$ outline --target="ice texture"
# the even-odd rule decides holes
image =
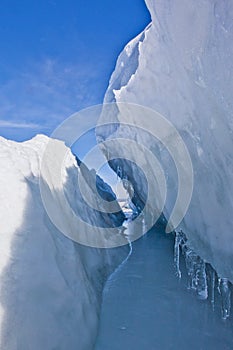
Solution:
[[[230,315],[231,307],[231,290],[229,285],[229,281],[225,278],[220,278],[219,281],[219,291],[221,296],[222,304],[222,317],[223,319],[227,319]]]
[[[215,270],[210,264],[208,264],[189,247],[189,243],[185,234],[181,231],[175,233],[174,252],[174,263],[176,275],[181,278],[180,264],[181,254],[183,255],[185,262],[186,268],[186,272],[188,276],[188,289],[195,292],[199,299],[204,300],[209,299],[212,305],[213,311],[215,311],[216,298],[218,301],[220,298],[221,310],[221,316],[224,321],[231,316],[231,297],[232,285],[227,278],[218,277]],[[219,297],[215,295],[217,289]],[[217,276],[218,278],[218,284],[217,281]]]
[[[40,171],[41,157],[49,139],[41,134],[31,140],[19,143],[0,138],[0,226],[1,230],[0,243],[0,348],[8,350],[32,350],[71,349],[89,350],[93,348],[97,330],[102,291],[105,282],[109,275],[120,262],[125,259],[129,251],[128,247],[112,249],[97,249],[86,247],[72,241],[59,232],[48,217],[42,203],[38,184]],[[123,218],[121,213],[111,217],[92,210],[84,203],[77,185],[77,175],[81,176],[79,167],[74,156],[67,148],[67,157],[62,174],[63,188],[67,198],[74,210],[79,213],[91,223],[105,226],[110,223],[121,223]],[[99,190],[105,198],[113,196],[109,188],[100,178],[96,178],[95,172],[85,169],[85,180],[91,185],[99,184]],[[54,140],[62,149],[67,147],[60,141]],[[60,219],[66,221],[66,211]]]
[[[192,0],[187,3],[185,0],[145,0],[151,13],[152,22],[145,30],[128,44],[118,58],[115,70],[112,75],[104,102],[123,102],[139,104],[154,109],[166,117],[176,127],[186,144],[190,153],[194,170],[194,191],[188,212],[178,228],[185,233],[189,241],[189,245],[203,261],[211,264],[221,278],[226,278],[233,283],[233,152],[233,101],[232,97],[233,89],[233,1]],[[168,159],[166,151],[154,145],[154,139],[149,140],[139,133],[135,137],[139,143],[143,142],[159,159],[166,173],[168,192],[164,213],[168,220],[173,207],[177,189],[176,169]],[[146,200],[146,189],[136,166],[122,161],[109,163],[116,171],[117,165],[125,168],[136,193],[135,197],[139,205]],[[111,114],[111,121],[116,123],[114,128],[99,132],[99,140],[106,140],[113,135],[123,137],[124,133],[117,123],[126,121],[123,115],[119,116],[116,109],[115,117]],[[200,265],[200,278],[204,279],[204,265]],[[153,181],[154,174],[149,181]],[[147,161],[147,153],[144,160]]]

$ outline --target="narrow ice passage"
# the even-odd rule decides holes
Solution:
[[[182,274],[182,280],[176,277],[174,265],[174,238],[170,235],[166,235],[161,228],[153,228],[147,235],[133,243],[132,254],[128,259],[109,280],[105,288],[100,322],[99,333],[96,344],[95,350],[143,350],[191,349],[206,350],[222,350],[233,349],[233,330],[231,318],[226,321],[221,320],[221,303],[217,302],[214,313],[210,299],[206,301],[200,300],[187,288],[188,280],[186,276],[184,259],[180,258],[180,267]]]

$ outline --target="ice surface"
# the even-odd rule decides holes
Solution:
[[[188,238],[190,247],[206,262],[210,263],[222,278],[226,278],[233,283],[233,214],[233,153],[233,101],[232,97],[233,89],[233,5],[232,1],[195,0],[187,2],[183,0],[166,1],[160,0],[146,0],[152,18],[152,24],[146,28],[144,32],[127,45],[119,57],[106,94],[105,102],[129,102],[143,105],[155,109],[173,123],[186,143],[190,153],[194,169],[194,190],[192,200],[188,211],[178,230],[182,229]],[[164,213],[169,219],[176,195],[176,170],[169,161],[166,152],[155,147],[153,138],[149,141],[138,133],[135,138],[139,142],[146,142],[149,149],[155,152],[166,172],[168,194]],[[136,191],[135,197],[140,205],[145,196],[146,191],[136,166],[126,164],[127,173]],[[116,127],[112,130],[102,131],[101,138],[106,139],[114,132],[116,136],[124,137],[123,130]],[[127,122],[122,115],[120,121],[116,109],[115,118],[111,114],[111,121],[119,122]],[[199,268],[203,278],[203,266]],[[116,169],[116,163],[111,166]]]
[[[88,350],[92,349],[96,335],[101,298],[103,286],[108,276],[114,269],[127,255],[129,251],[128,247],[112,249],[95,249],[82,246],[67,238],[57,230],[48,217],[42,203],[38,184],[42,154],[49,140],[47,136],[39,135],[29,141],[19,143],[0,138],[0,225],[1,229],[0,244],[0,280],[1,284],[0,295],[0,348],[6,350],[31,350],[72,349]],[[122,222],[122,215],[109,217],[91,209],[84,202],[77,186],[77,175],[81,176],[80,171],[74,156],[68,150],[67,157],[62,174],[63,188],[68,201],[75,211],[91,222],[105,226],[110,223]],[[85,180],[92,185],[99,184],[99,190],[105,198],[113,195],[107,185],[100,179],[96,179],[96,173],[86,169]],[[54,140],[61,148],[67,148],[62,142]],[[65,210],[60,219],[66,221],[66,215]]]
[[[224,322],[221,318],[221,306],[219,295],[216,299],[215,313],[212,309],[211,303],[195,297],[186,287],[188,283],[184,258],[181,255],[180,268],[183,273],[180,280],[175,276],[173,264],[173,256],[174,236],[165,234],[164,230],[155,227],[146,235],[132,244],[132,253],[124,264],[118,269],[107,283],[104,295],[103,307],[101,311],[100,327],[95,350],[122,350],[127,349],[142,350],[170,350],[179,349],[228,350],[232,348],[233,340],[232,322]]]

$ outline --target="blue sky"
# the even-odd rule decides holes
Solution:
[[[0,0],[0,44],[1,48],[0,63],[0,135],[9,138],[22,141],[29,138],[38,133],[50,134],[59,123],[73,113],[81,109],[94,104],[101,103],[117,58],[126,43],[140,32],[150,22],[150,17],[143,0],[88,0],[20,0]]]

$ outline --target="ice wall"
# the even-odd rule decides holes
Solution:
[[[0,226],[1,230],[0,243],[0,348],[7,350],[32,350],[71,349],[89,350],[93,348],[98,324],[98,317],[103,286],[106,279],[116,266],[127,256],[129,249],[125,247],[113,249],[97,249],[86,247],[72,241],[59,232],[48,217],[41,200],[38,182],[39,178],[41,158],[49,138],[39,134],[34,139],[21,143],[17,143],[0,137]],[[63,188],[70,204],[77,213],[82,213],[82,217],[91,223],[106,227],[109,223],[120,224],[123,218],[121,213],[112,216],[91,210],[82,199],[77,182],[77,175],[82,176],[74,156],[68,150],[67,157],[63,174]],[[95,185],[96,179],[95,173],[86,169],[85,174],[85,181],[90,184]],[[101,183],[101,190],[107,192],[111,190],[99,178],[96,184]],[[54,140],[62,148],[67,148],[62,142]],[[99,207],[103,209],[105,205],[98,201]],[[60,219],[66,221],[66,212]]]
[[[194,170],[194,191],[189,209],[179,228],[187,235],[190,245],[200,256],[214,267],[223,278],[229,278],[233,283],[233,215],[233,152],[233,118],[233,102],[232,98],[233,88],[233,2],[229,0],[220,1],[204,0],[167,0],[146,0],[153,21],[145,31],[127,45],[119,57],[106,94],[105,102],[129,102],[143,105],[155,109],[173,123],[186,143],[191,156]],[[147,144],[149,150],[156,151],[168,179],[168,199],[164,211],[168,219],[174,205],[177,177],[175,169],[168,160],[167,153],[153,146],[155,141],[151,139]],[[127,163],[127,170],[141,201],[146,192],[137,170],[133,165],[129,171]],[[122,114],[120,120],[116,110],[115,119],[111,115],[111,121],[120,122],[127,122]],[[111,132],[101,131],[99,135],[102,140],[111,137]],[[115,136],[119,133],[123,138],[122,127],[114,130]],[[143,135],[138,134],[134,138],[143,143]],[[120,161],[120,165],[124,170],[124,162]]]

